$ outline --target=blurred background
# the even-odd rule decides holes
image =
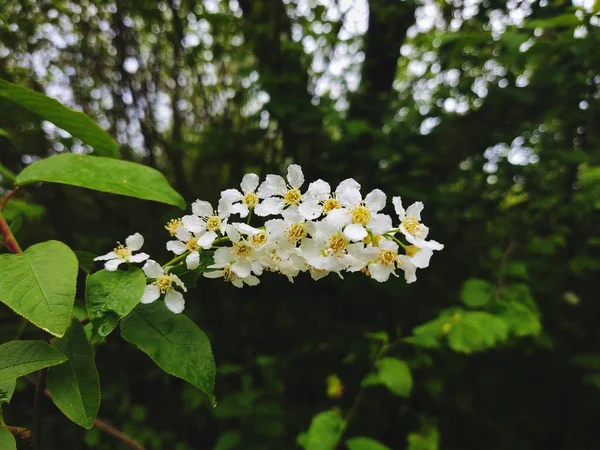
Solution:
[[[341,280],[332,275],[316,283],[304,275],[292,283],[267,273],[258,287],[239,290],[220,281],[200,279],[187,295],[186,312],[210,336],[217,364],[217,408],[213,410],[198,390],[161,372],[150,359],[114,334],[96,349],[103,393],[100,417],[131,434],[149,449],[292,449],[317,413],[334,408],[355,411],[344,437],[369,436],[395,450],[600,449],[600,220],[600,2],[592,0],[417,0],[115,0],[3,0],[0,5],[0,77],[45,93],[92,117],[119,141],[123,157],[160,169],[189,203],[198,197],[214,202],[222,189],[237,187],[244,173],[282,173],[290,162],[301,164],[309,181],[321,177],[333,184],[352,176],[367,190],[379,188],[408,202],[423,200],[431,238],[446,244],[414,285],[397,278],[381,285],[358,274]],[[137,230],[147,238],[147,250],[159,259],[167,259],[165,221],[183,213],[166,206],[55,185],[29,189],[5,208],[23,247],[54,237],[76,249],[101,254]],[[0,163],[16,172],[35,160],[59,153],[91,151],[69,134],[0,99]],[[118,442],[97,430],[85,431],[68,421],[48,402],[44,408],[44,440],[48,449],[119,449]],[[372,368],[374,356],[386,335],[393,344],[388,354],[408,363],[414,380],[410,397],[395,396],[383,387],[361,388],[361,381]],[[7,422],[29,424],[34,390],[23,383],[5,414]],[[0,338],[6,342],[18,332],[15,317],[4,305],[0,309]],[[28,326],[23,337],[39,338],[39,330]]]

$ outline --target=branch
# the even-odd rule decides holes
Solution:
[[[4,237],[4,245],[13,253],[21,255],[22,251],[9,226],[4,216],[0,210],[0,232]]]
[[[15,196],[18,190],[18,187],[7,192],[5,196],[0,202],[0,210],[2,210],[11,198]]]
[[[20,427],[9,426],[5,425],[0,425],[0,429],[5,429],[12,433],[14,436],[20,439],[25,441],[29,441],[31,437],[31,431],[28,429]]]

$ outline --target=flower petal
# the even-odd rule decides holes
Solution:
[[[125,262],[125,260],[118,258],[116,259],[108,260],[105,264],[105,269],[108,271],[116,271],[121,264]]]
[[[424,268],[428,267],[433,251],[430,249],[421,249],[411,258],[412,262],[416,267],[420,268]]]
[[[299,189],[303,184],[305,180],[302,170],[300,166],[296,164],[292,164],[288,166],[287,175],[287,179],[289,183],[292,188]]]
[[[310,200],[302,203],[299,207],[298,212],[304,219],[309,220],[313,220],[318,218],[323,212],[323,206],[319,203],[317,199],[313,199],[315,200]]]
[[[283,198],[269,197],[255,207],[254,212],[259,216],[263,217],[271,215],[277,215],[281,213],[285,205]]]
[[[242,279],[243,282],[250,286],[255,286],[259,284],[260,282],[260,280],[255,276],[251,275]]]
[[[187,289],[184,283],[183,282],[177,275],[171,274],[171,277],[174,283],[185,292],[187,292]]]
[[[209,202],[200,200],[196,200],[192,205],[192,211],[196,216],[205,217],[211,216],[213,213],[213,207]]]
[[[236,260],[231,266],[231,270],[237,275],[242,278],[244,278],[250,275],[251,273],[251,265],[249,261],[245,260]]]
[[[212,279],[223,277],[225,273],[225,271],[221,270],[212,270],[214,271],[204,272],[203,275],[204,277]]]
[[[341,227],[350,223],[351,219],[349,214],[346,209],[335,209],[330,212],[323,221],[337,228],[341,228]]]
[[[176,228],[175,236],[178,240],[186,242],[190,240],[192,238],[192,234],[184,227],[180,226]]]
[[[154,279],[161,275],[165,273],[163,269],[156,261],[152,260],[148,260],[144,266],[142,268],[145,274],[148,278],[152,278]]]
[[[177,255],[180,255],[186,252],[187,248],[185,244],[180,241],[176,240],[172,240],[167,242],[166,247],[167,249]]]
[[[365,203],[369,210],[373,212],[378,212],[384,208],[385,208],[387,198],[385,193],[379,189],[375,189],[368,194],[365,198]]]
[[[239,214],[240,217],[243,218],[247,217],[249,213],[249,209],[247,205],[243,203],[238,203],[231,206],[230,214]]]
[[[319,179],[309,184],[308,189],[306,193],[307,197],[312,198],[318,201],[323,201],[330,197],[331,193],[331,189],[330,185],[325,180]]]
[[[348,207],[352,207],[359,204],[362,200],[361,192],[356,189],[352,188],[341,190],[338,196],[338,199],[343,206]]]
[[[424,207],[423,203],[421,202],[415,202],[407,208],[406,213],[407,216],[416,218],[419,222],[421,219],[421,212],[423,211]]]
[[[245,194],[254,192],[257,188],[259,183],[259,176],[253,173],[248,173],[243,177],[240,185],[243,193]]]
[[[228,189],[221,192],[221,199],[226,199],[233,203],[233,202],[240,201],[244,198],[242,193],[235,189]]]
[[[153,284],[148,284],[145,289],[142,297],[140,301],[144,304],[148,304],[153,302],[157,300],[160,296],[160,292],[159,288],[155,285]]]
[[[145,253],[142,252],[135,255],[133,255],[129,258],[129,262],[132,263],[139,263],[144,261],[148,259],[149,257],[149,255]]]
[[[114,259],[118,258],[118,255],[115,253],[111,251],[111,252],[105,254],[94,258],[94,261],[101,261],[105,260]]]
[[[196,215],[187,215],[182,218],[182,223],[185,228],[189,231],[193,233],[199,233],[203,232],[206,228],[206,223]]]
[[[385,214],[374,214],[371,218],[367,226],[371,229],[373,233],[378,234],[383,234],[388,231],[392,228],[392,221],[391,217]]]
[[[129,249],[133,251],[137,251],[141,249],[144,243],[144,239],[143,237],[140,233],[136,233],[126,238],[126,245]]]
[[[215,232],[211,231],[209,231],[205,233],[197,240],[198,245],[204,249],[210,249],[213,243],[218,236]]]
[[[260,186],[258,190],[258,196],[261,198],[267,198],[274,195],[279,195],[283,196],[287,191],[285,180],[281,176],[269,174],[267,175],[265,180]]]
[[[227,199],[223,198],[221,198],[218,204],[218,216],[222,219],[228,218],[231,212],[231,203],[232,202]]]
[[[337,196],[343,191],[349,189],[354,189],[360,191],[361,187],[361,186],[357,181],[352,178],[349,178],[344,180],[337,186],[336,191],[336,196]]]
[[[194,251],[189,254],[186,258],[186,263],[187,269],[192,270],[196,269],[200,264],[200,256],[198,251]]]
[[[398,215],[401,221],[405,219],[406,217],[406,213],[404,208],[403,207],[401,197],[393,197],[392,202],[394,206],[396,214]]]
[[[390,274],[392,273],[394,268],[393,265],[386,265],[379,263],[369,264],[369,272],[372,278],[379,282],[386,282],[389,278]]]
[[[169,290],[165,295],[165,304],[170,311],[177,314],[181,313],[184,309],[185,305],[185,301],[183,296],[180,292],[173,290]]]
[[[369,235],[363,226],[359,224],[351,224],[344,227],[344,232],[345,236],[354,241],[361,241],[363,239]]]

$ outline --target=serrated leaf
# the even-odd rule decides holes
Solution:
[[[93,326],[92,332],[94,341],[104,338],[117,326],[119,320],[129,314],[139,302],[146,286],[146,278],[142,270],[131,266],[127,271],[120,270],[112,272],[103,270],[87,277],[86,284],[86,304],[87,312]]]
[[[313,418],[308,431],[302,434],[298,437],[298,444],[302,446],[305,450],[333,450],[339,441],[343,430],[344,420],[338,412],[334,411],[326,411],[318,414]]]
[[[413,382],[410,369],[406,363],[395,358],[382,358],[377,364],[377,372],[369,375],[362,381],[364,386],[380,384],[385,385],[393,394],[400,396],[408,397],[412,389]]]
[[[84,113],[72,110],[64,106],[60,102],[41,93],[36,92],[19,85],[0,79],[0,97],[18,105],[26,109],[40,118],[46,120],[67,131],[72,135],[92,147],[98,155],[117,158],[119,154],[119,147],[115,140],[103,129]]]
[[[68,153],[58,155],[33,163],[22,171],[16,178],[16,185],[23,186],[37,182],[47,182],[70,185],[94,190],[158,202],[185,208],[185,200],[172,188],[163,174],[153,168],[132,162],[108,158]]]
[[[44,368],[60,364],[67,360],[67,356],[46,343],[41,341],[11,341],[4,344],[0,345],[0,383],[12,380]]]
[[[0,428],[0,449],[5,450],[17,450],[16,443],[15,439],[11,432],[4,428]]]
[[[122,337],[139,348],[145,353],[163,370],[192,384],[207,394],[214,403],[213,389],[216,369],[209,340],[202,330],[185,315],[171,313],[162,302],[156,302],[148,305],[140,304],[126,317],[122,320],[120,326]]]
[[[6,254],[0,255],[0,300],[14,311],[42,329],[56,336],[62,336],[69,325],[71,317],[76,290],[76,282],[78,267],[77,258],[68,246],[58,241],[47,241],[30,247],[21,255]]]
[[[464,282],[461,292],[461,301],[466,305],[472,307],[481,307],[486,305],[493,297],[493,293],[494,289],[490,283],[484,280],[476,279],[469,279]]]
[[[14,379],[8,380],[0,383],[0,406],[4,403],[10,403],[13,394],[16,387],[16,382],[17,382],[16,378]]]
[[[69,357],[66,363],[49,368],[47,376],[47,387],[55,404],[70,420],[87,429],[92,428],[99,409],[101,398],[99,379],[95,363],[94,348],[88,341],[82,326],[77,320],[73,320],[72,324],[63,338],[54,339],[52,346]]]
[[[389,446],[384,445],[373,439],[366,437],[355,437],[346,441],[347,450],[391,450]]]

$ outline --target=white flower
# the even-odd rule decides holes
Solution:
[[[200,263],[200,255],[199,250],[204,245],[208,245],[208,249],[212,244],[212,239],[209,244],[207,238],[206,240],[207,233],[203,234],[200,239],[196,238],[193,234],[183,227],[178,227],[174,236],[179,240],[172,240],[167,242],[166,246],[167,250],[171,251],[176,255],[181,255],[186,252],[189,252],[185,259],[186,263],[186,267],[190,270],[196,269]],[[210,234],[208,237],[211,238]]]
[[[445,247],[436,241],[425,241],[429,231],[428,227],[421,223],[421,213],[424,207],[422,202],[416,202],[411,205],[405,210],[402,204],[401,197],[393,197],[392,202],[396,212],[399,217],[400,223],[399,229],[409,243],[422,249],[441,250]]]
[[[231,203],[231,214],[238,214],[243,218],[247,217],[250,210],[253,210],[259,204],[259,196],[256,192],[259,182],[259,177],[255,174],[251,173],[244,176],[240,184],[241,192],[235,189],[228,189],[222,192],[221,193],[221,198]]]
[[[133,252],[140,250],[143,246],[144,240],[143,236],[139,232],[127,237],[125,246],[118,242],[117,247],[107,254],[94,258],[94,261],[106,261],[105,266],[106,270],[111,271],[116,271],[121,264],[126,263],[139,263],[148,259],[149,255],[145,253],[139,253],[133,256]]]
[[[198,237],[198,244],[204,249],[210,249],[213,243],[217,239],[219,231],[224,236],[231,209],[231,204],[228,199],[223,198],[219,202],[217,211],[215,211],[210,203],[205,201],[197,200],[192,204],[192,209],[193,215],[183,216],[182,221],[184,228]]]
[[[331,188],[329,184],[323,180],[318,180],[310,184],[304,197],[306,198],[299,207],[299,213],[307,220],[313,220],[318,218],[323,214],[327,214],[335,209],[342,208],[339,199],[341,193],[350,188],[360,190],[360,184],[353,179],[349,178],[341,182],[336,189],[335,193],[331,195]]]
[[[293,164],[288,167],[287,179],[288,185],[281,176],[271,174],[266,176],[266,180],[261,184],[258,190],[258,197],[266,199],[257,206],[254,211],[257,215],[261,217],[280,214],[285,208],[289,207],[296,210],[302,199],[302,195],[300,189],[304,182],[304,177],[301,166]]]
[[[361,243],[352,244],[339,227],[334,226],[325,221],[314,223],[310,222],[310,231],[311,238],[303,241],[299,250],[300,255],[304,257],[309,267],[319,270],[325,270],[329,272],[334,272],[339,273],[349,267],[356,265],[363,260],[364,245]],[[364,262],[365,265],[368,261],[368,257]]]
[[[266,222],[265,227],[269,242],[277,242],[282,249],[290,249],[295,248],[299,244],[308,236],[308,230],[309,224],[305,218],[297,212],[289,210],[282,211],[283,219],[273,219]]]
[[[256,276],[252,275],[252,267],[244,263],[240,263],[240,260],[235,251],[230,247],[223,247],[216,250],[214,256],[214,264],[207,267],[210,269],[218,269],[202,274],[207,278],[217,278],[222,277],[227,281],[232,283],[235,287],[242,288],[244,284],[251,286],[259,285],[259,280]]]
[[[417,267],[409,256],[398,253],[399,247],[396,243],[391,240],[385,239],[381,239],[377,248],[376,258],[368,264],[368,274],[374,279],[379,282],[385,282],[389,279],[390,275],[398,276],[395,271],[399,269],[404,272],[405,280],[409,283],[416,281],[416,273]]]
[[[350,239],[354,241],[360,241],[367,237],[369,231],[377,235],[382,234],[390,230],[392,226],[391,216],[377,213],[385,207],[386,201],[386,195],[379,189],[374,190],[367,195],[364,200],[358,190],[353,187],[348,187],[341,190],[339,194],[339,201],[343,208],[335,209],[328,214],[325,220],[334,225],[340,227],[344,227],[344,234]]]
[[[175,285],[185,292],[188,292],[182,281],[176,275],[168,273],[169,267],[163,269],[155,260],[148,260],[142,268],[147,277],[154,280],[152,283],[147,285],[141,300],[141,303],[147,304],[156,301],[163,293],[166,306],[170,310],[175,313],[180,313],[184,310],[185,302],[183,296],[180,292],[175,290]]]

